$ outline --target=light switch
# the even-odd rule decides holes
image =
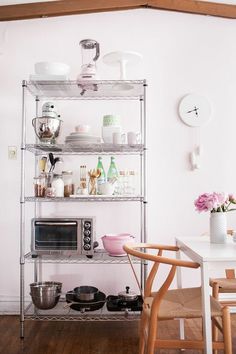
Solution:
[[[17,159],[17,147],[15,146],[8,146],[8,159],[15,159],[13,160]]]

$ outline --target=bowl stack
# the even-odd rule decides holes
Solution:
[[[44,282],[39,282],[31,283],[30,286],[30,291],[31,289],[30,296],[31,294],[33,304],[39,309],[50,309],[54,307],[55,307],[59,300],[61,292],[62,284],[63,283],[50,281],[46,281]]]

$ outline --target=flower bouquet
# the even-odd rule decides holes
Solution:
[[[210,243],[217,243],[221,244],[226,242],[227,228],[226,212],[228,212],[236,209],[231,206],[236,204],[236,198],[234,195],[225,193],[218,193],[215,192],[211,193],[205,193],[199,196],[194,202],[195,207],[198,212],[204,212],[210,211]]]
[[[195,207],[198,212],[209,211],[212,213],[219,212],[226,212],[234,210],[236,210],[235,208],[230,208],[231,204],[236,204],[236,198],[234,195],[225,193],[218,193],[215,192],[211,193],[205,193],[199,196],[194,202]]]

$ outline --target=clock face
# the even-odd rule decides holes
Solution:
[[[195,94],[189,94],[185,96],[184,96],[180,102],[179,107],[179,114],[182,121],[186,124],[193,127],[198,127],[203,125],[209,121],[211,116],[211,109],[210,102],[203,96],[202,96]]]

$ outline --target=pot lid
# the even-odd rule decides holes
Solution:
[[[126,291],[120,292],[118,294],[119,297],[124,300],[136,300],[138,296],[137,293],[133,292],[135,291],[130,291],[130,287],[128,286],[126,286]]]

